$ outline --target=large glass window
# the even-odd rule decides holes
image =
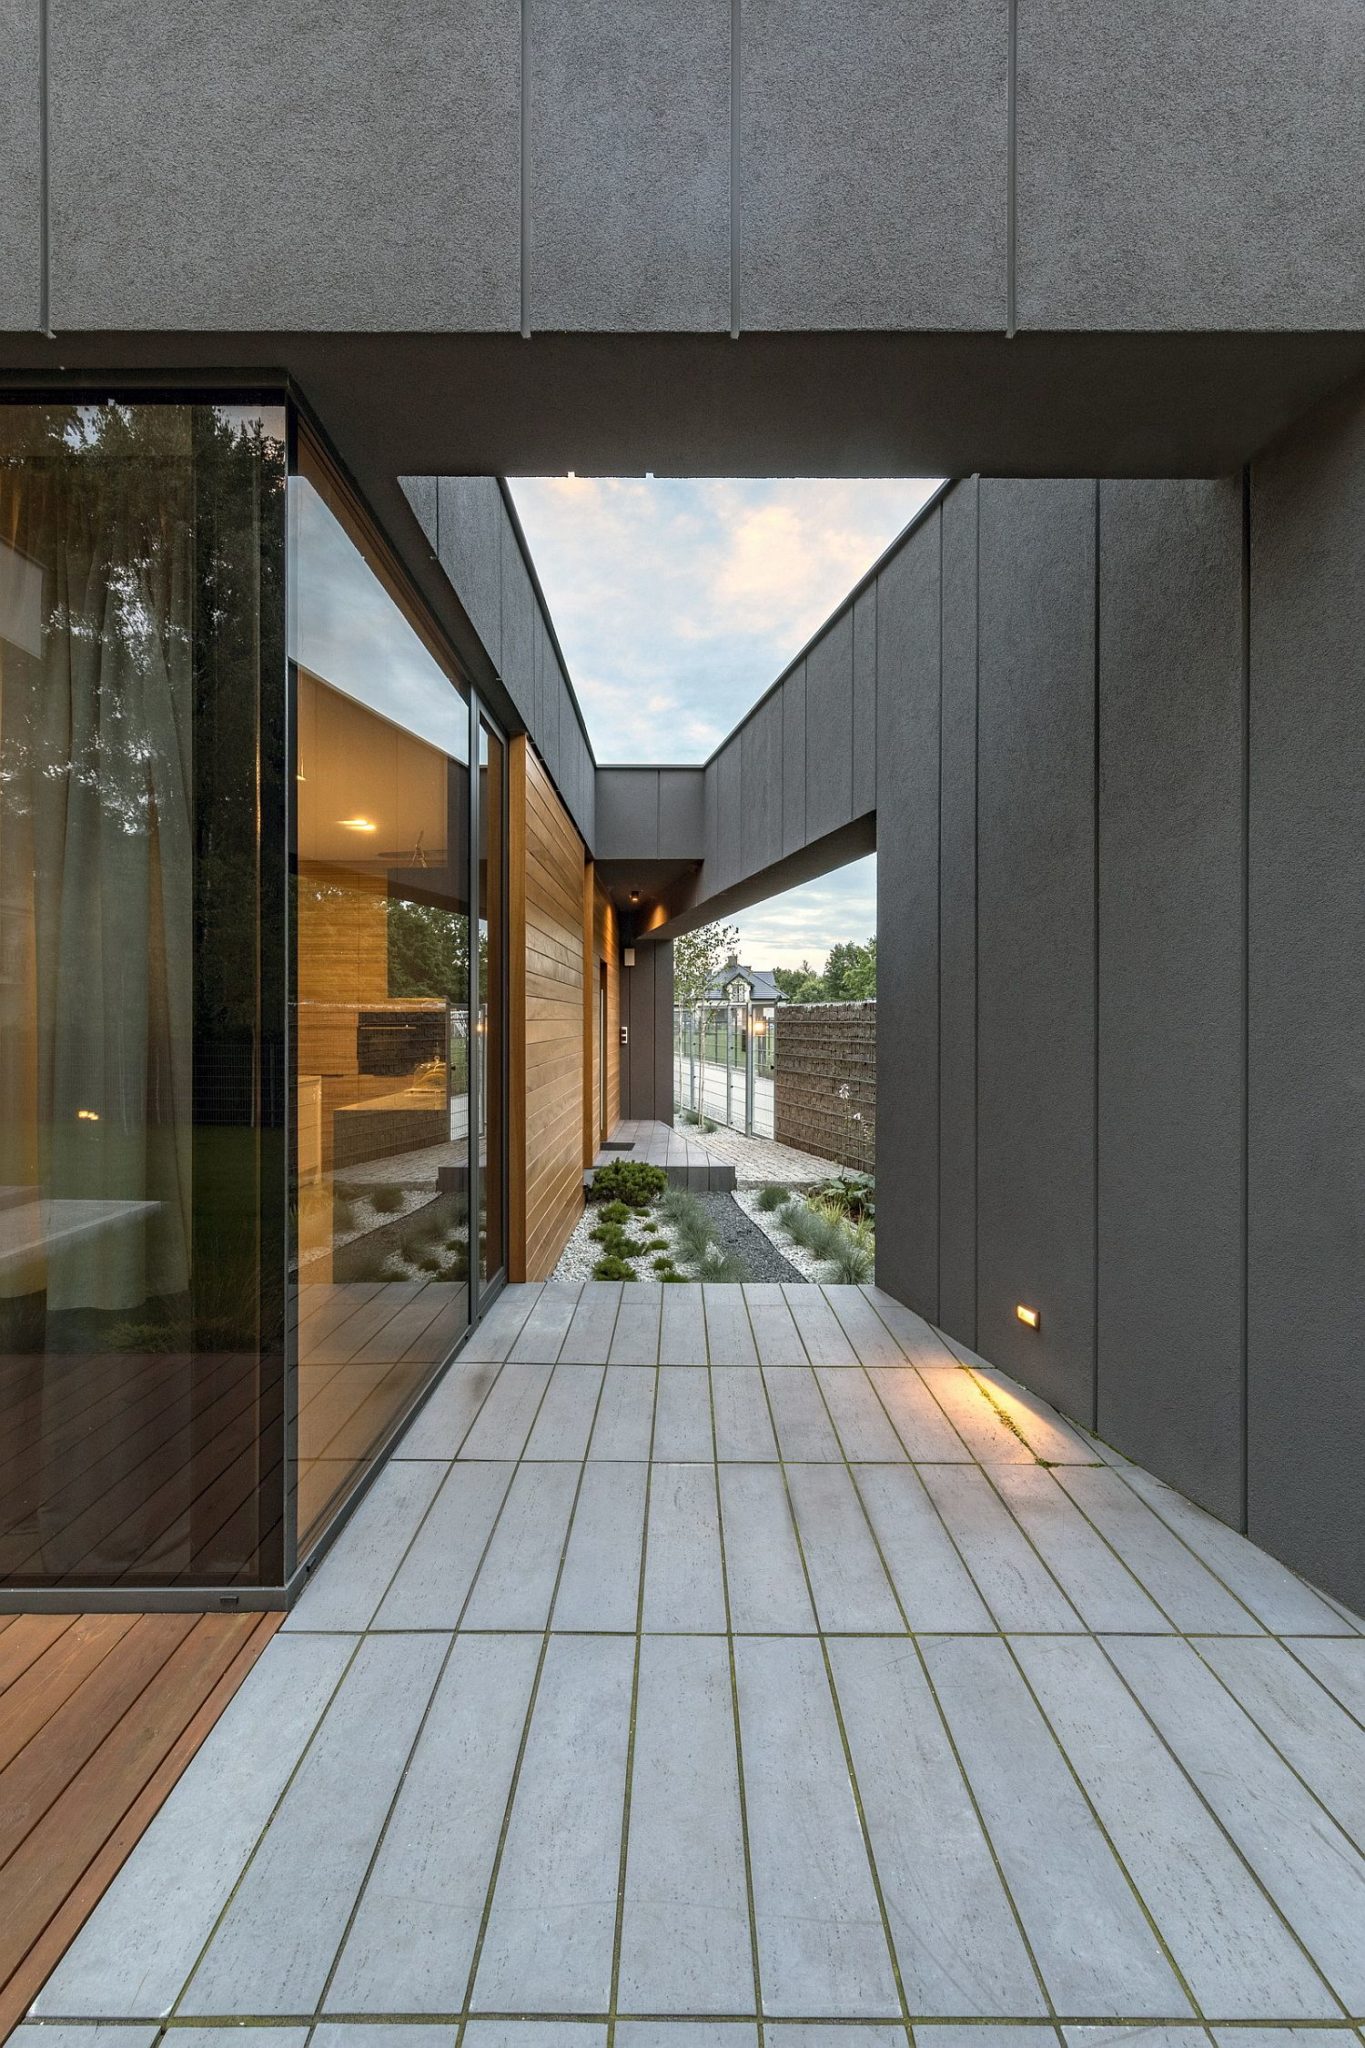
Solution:
[[[504,906],[505,784],[503,743],[483,720],[479,730],[478,868],[479,910],[477,1049],[479,1061],[477,1096],[480,1131],[479,1222],[480,1274],[485,1286],[500,1273],[505,1261],[504,1232],[504,1020],[505,924]]]
[[[296,693],[295,1101],[296,1111],[298,1402],[298,1543],[305,1551],[453,1347],[470,1318],[470,1088],[471,1050],[470,843],[470,705],[450,667],[421,632],[325,466],[304,448],[291,483],[290,642]]]
[[[278,816],[283,770],[285,413],[278,405],[0,404],[0,1581],[20,1587],[269,1584],[282,1578],[283,1131],[271,960],[283,960],[281,904],[259,854],[260,820]]]

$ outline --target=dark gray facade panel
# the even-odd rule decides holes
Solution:
[[[41,16],[39,0],[12,0],[0,10],[0,186],[5,198],[0,210],[0,329],[35,330],[42,326],[42,265]]]
[[[707,893],[716,893],[723,884],[719,860],[720,755],[707,762],[704,771],[704,872],[703,885]]]
[[[501,679],[528,726],[532,726],[538,711],[535,692],[535,648],[538,601],[511,523],[504,515],[501,527]]]
[[[411,476],[400,478],[401,487],[433,553],[438,552],[438,520],[439,480],[433,476]]]
[[[976,850],[977,544],[978,482],[960,482],[944,499],[941,510],[943,554],[939,910],[940,935],[939,1048],[939,1312],[942,1322],[971,1346],[976,1343]]]
[[[1237,482],[1112,482],[1101,486],[1099,620],[1098,1431],[1234,1526],[1243,1520],[1243,1083],[1244,1075],[1242,494]]]
[[[501,550],[505,511],[496,479],[486,477],[441,477],[438,492],[438,549],[441,566],[454,588],[495,669],[501,671],[502,641]],[[544,747],[538,734],[538,747],[544,756]]]
[[[597,769],[596,784],[597,837],[594,851],[599,859],[653,858],[659,853],[658,832],[660,771],[647,767],[610,766]]]
[[[621,1113],[624,1118],[654,1120],[656,1113],[654,1050],[655,1020],[654,977],[656,947],[635,947],[635,966],[621,968],[622,994],[620,1013],[627,1030],[627,1042],[621,1050]]]
[[[55,327],[515,331],[520,319],[520,18],[514,0],[467,0],[456,10],[435,0],[401,0],[378,11],[365,0],[337,0],[322,21],[311,10],[276,6],[207,8],[196,0],[164,0],[153,12],[128,0],[104,0],[98,8],[50,9],[50,173]]]
[[[853,614],[847,610],[838,616],[806,655],[806,838],[817,839],[847,823],[852,815],[853,762]]]
[[[940,568],[939,515],[936,510],[878,578],[878,818],[877,928],[878,940],[878,1271],[884,1285],[934,1321],[938,1316],[938,1196]]]
[[[738,880],[744,871],[742,864],[742,811],[743,803],[741,746],[737,738],[724,748],[717,760],[717,878],[720,886],[727,886]]]
[[[744,873],[755,873],[781,859],[783,834],[782,709],[780,694],[774,692],[754,712],[741,728],[741,856]]]
[[[987,328],[1003,326],[1007,237],[1006,192],[1008,17],[1000,0],[861,0],[854,14],[821,0],[745,0],[742,16],[741,103],[742,325],[755,328],[856,327]]]
[[[1365,47],[1359,0],[1304,0],[1292,7],[1237,0],[1213,8],[1140,0],[1098,9],[1087,0],[1033,0],[1019,11],[1017,114],[1017,287],[1019,324],[1049,329],[1358,328],[1365,319],[1365,208],[1361,204]]]
[[[537,330],[726,330],[730,303],[730,0],[694,0],[682,9],[669,0],[576,0],[572,7],[549,0],[526,0],[529,48],[529,324]]]
[[[705,774],[699,766],[659,769],[657,854],[662,858],[702,859],[705,849]]]
[[[877,586],[875,580],[857,597],[853,609],[853,706],[851,816],[860,817],[876,808]]]
[[[800,663],[787,678],[781,688],[783,727],[782,759],[783,763],[783,854],[796,852],[808,840],[806,809],[807,707],[805,663]]]
[[[1250,1535],[1359,1609],[1365,1596],[1365,1492],[1360,1479],[1365,1438],[1365,730],[1365,396],[1358,388],[1258,463],[1253,471],[1249,839],[1249,1115],[1248,1524]]]
[[[1082,482],[991,482],[981,482],[980,641],[978,756],[978,1341],[981,1352],[1084,1422],[1093,1412],[1095,1011],[1094,1002],[1094,484]],[[1019,1303],[1039,1309],[1042,1328],[1028,1331],[1015,1318]]]

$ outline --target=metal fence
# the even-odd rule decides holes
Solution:
[[[675,1007],[674,1015],[674,1108],[755,1137],[773,1138],[775,1129],[774,1062],[778,1026],[776,1005],[740,1002]]]

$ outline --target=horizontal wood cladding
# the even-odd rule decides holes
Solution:
[[[510,836],[511,1096],[509,1121],[511,1210],[510,1279],[543,1280],[552,1270],[582,1208],[582,1120],[585,1086],[583,905],[588,898],[584,846],[527,739],[516,738],[510,748]]]

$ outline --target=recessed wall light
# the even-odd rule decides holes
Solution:
[[[1015,1314],[1018,1320],[1027,1327],[1036,1330],[1040,1328],[1040,1312],[1036,1309],[1023,1304],[1016,1304]]]

